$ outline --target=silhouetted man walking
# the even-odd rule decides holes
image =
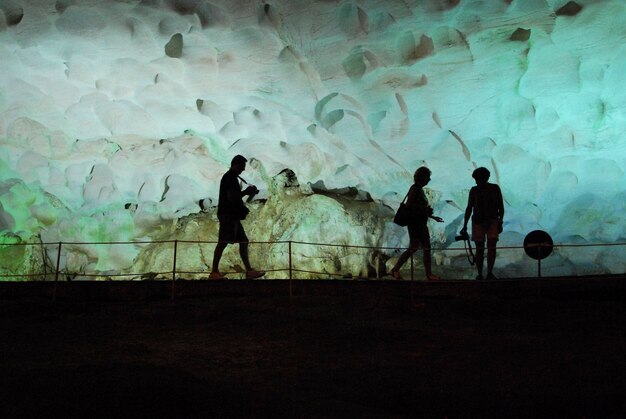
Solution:
[[[230,168],[221,179],[217,214],[220,225],[218,243],[215,247],[212,270],[208,279],[225,279],[224,275],[219,272],[219,263],[224,250],[229,243],[239,243],[240,249],[240,254],[246,270],[246,279],[252,279],[262,277],[266,272],[254,270],[250,265],[248,253],[248,239],[241,223],[249,211],[245,205],[242,198],[247,195],[254,196],[259,190],[254,186],[248,186],[243,192],[239,183],[239,176],[245,169],[247,159],[238,154],[232,159]]]

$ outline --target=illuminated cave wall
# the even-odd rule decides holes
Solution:
[[[249,221],[252,238],[260,240],[306,240],[387,246],[407,245],[406,233],[389,222],[390,212],[402,199],[416,168],[425,164],[434,172],[429,191],[435,208],[447,223],[431,226],[434,246],[449,247],[460,224],[474,167],[486,166],[503,189],[507,211],[501,245],[519,246],[529,230],[546,229],[558,243],[614,243],[626,241],[625,216],[626,104],[626,3],[622,0],[513,0],[335,1],[222,1],[164,0],[128,1],[67,0],[51,1],[0,0],[0,231],[5,242],[44,241],[148,240],[184,237],[215,240],[215,214],[196,215],[199,200],[215,205],[219,180],[233,155],[240,153],[255,159],[243,176],[262,188],[261,198],[268,198],[268,209],[257,208]],[[130,272],[137,266],[149,271],[170,257],[146,246],[107,247],[73,245],[66,248],[61,261],[67,270],[85,272]],[[625,272],[625,247],[564,250],[553,258],[554,274]],[[2,272],[30,272],[41,262],[40,250],[4,248]],[[319,269],[363,273],[363,259],[347,260],[319,249],[315,255],[302,254],[303,259],[319,258]],[[290,196],[271,187],[271,178],[285,168],[293,169],[303,190]],[[344,188],[359,191],[353,203],[310,193]],[[459,254],[445,253],[435,258],[439,264],[449,264]],[[499,266],[516,265],[521,255],[500,258]],[[210,260],[210,249],[198,250],[195,262]],[[362,208],[359,199],[372,196],[372,208]],[[369,210],[371,218],[350,215]]]

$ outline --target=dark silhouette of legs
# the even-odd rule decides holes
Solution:
[[[394,266],[391,270],[391,276],[397,279],[400,279],[400,275],[399,270],[414,253],[418,250],[419,246],[419,240],[411,240],[410,244],[408,249],[403,252]],[[430,243],[429,242],[422,244],[423,252],[423,262],[427,279],[435,280],[440,278],[432,274],[431,265],[431,252]]]
[[[497,239],[487,239],[487,279],[496,279],[492,272],[495,264]],[[484,249],[485,245],[484,241],[476,241],[475,244],[476,248],[475,263],[477,268],[478,274],[477,279],[482,279],[483,266],[484,256]]]
[[[244,264],[246,271],[252,271],[252,269],[249,261],[248,248],[248,243],[246,242],[241,242],[240,245],[240,255]]]
[[[250,279],[259,278],[266,273],[262,271],[257,271],[252,268],[249,260],[248,249],[248,241],[243,242],[239,242],[240,248],[240,255],[246,270],[246,278]],[[211,279],[226,279],[219,271],[219,263],[224,250],[228,243],[223,242],[219,242],[215,248],[212,269],[211,275],[208,277]]]
[[[426,275],[428,279],[433,279],[434,277],[431,270],[431,250],[430,246],[425,246],[423,249],[423,262],[425,269]]]
[[[477,279],[481,279],[482,277],[483,268],[484,250],[484,241],[475,241],[476,252],[475,257],[475,264],[478,272],[478,276]]]
[[[496,250],[497,240],[492,239],[488,239],[487,242],[487,264],[488,276],[492,276],[493,274],[492,273],[495,262],[496,256]]]
[[[227,245],[227,243],[223,242],[218,242],[215,248],[212,267],[212,272],[219,272],[219,263],[221,259],[223,252]]]
[[[416,243],[411,242],[409,248],[402,253],[394,266],[391,271],[393,278],[399,278],[399,270],[410,257],[417,251],[418,247]]]

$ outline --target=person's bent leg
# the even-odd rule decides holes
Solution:
[[[240,242],[240,254],[246,270],[246,279],[253,279],[262,277],[266,273],[263,271],[258,271],[252,268],[249,261],[248,248],[248,242],[247,241],[243,242]]]
[[[417,224],[409,224],[407,227],[410,239],[409,248],[402,253],[394,266],[391,270],[391,274],[393,278],[397,279],[401,279],[400,270],[404,264],[417,250],[422,240],[424,226]]]
[[[246,279],[253,279],[261,277],[266,273],[263,271],[258,271],[252,268],[251,264],[249,260],[249,254],[248,250],[249,246],[249,241],[247,236],[240,222],[238,222],[236,232],[237,240],[240,245],[240,254],[241,258],[246,270]]]
[[[410,243],[410,247],[401,254],[396,263],[392,269],[392,271],[398,271],[411,256],[412,254],[416,252],[417,248],[417,246],[413,246]]]
[[[417,251],[419,243],[416,239],[411,239],[409,244],[409,248],[402,253],[398,259],[396,263],[391,270],[391,276],[396,279],[401,279],[400,270],[406,261]]]

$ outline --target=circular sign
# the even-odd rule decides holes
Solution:
[[[525,237],[523,245],[526,253],[529,257],[538,260],[543,259],[550,255],[553,249],[553,241],[551,237],[547,232],[540,230],[534,230]]]

